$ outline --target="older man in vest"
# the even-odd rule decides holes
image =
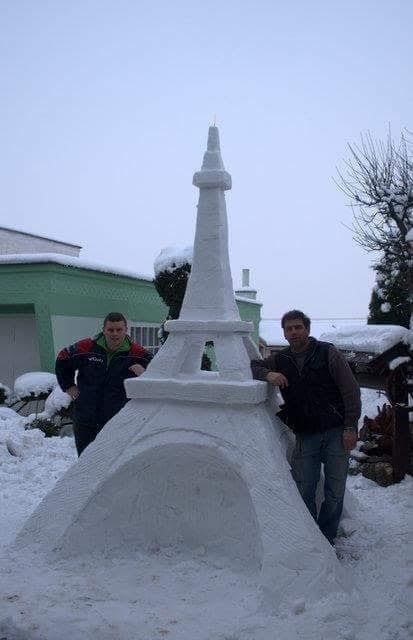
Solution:
[[[342,512],[350,449],[355,447],[357,440],[357,426],[361,411],[360,390],[347,362],[337,349],[330,343],[322,342],[310,337],[310,319],[301,311],[293,310],[284,314],[281,323],[289,347],[262,360],[252,360],[252,369],[254,377],[279,387],[284,403],[280,416],[295,433],[296,442],[291,461],[292,473],[300,493],[307,507],[327,539],[333,546]],[[324,467],[324,498],[318,515],[315,499],[316,491],[322,463]]]

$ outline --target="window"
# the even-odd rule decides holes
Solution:
[[[130,332],[132,340],[142,345],[146,349],[154,354],[158,351],[161,345],[158,334],[160,329],[159,325],[131,325]]]

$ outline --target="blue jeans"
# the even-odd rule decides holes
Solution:
[[[293,477],[300,493],[310,513],[318,524],[321,531],[332,544],[336,535],[343,507],[343,503],[349,460],[349,454],[344,448],[342,443],[343,427],[338,427],[321,433],[305,434],[297,434],[295,447],[292,456],[291,464]],[[324,488],[324,498],[318,516],[315,497],[322,463],[324,464],[325,483]]]

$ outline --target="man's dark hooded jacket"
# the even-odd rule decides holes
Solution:
[[[300,372],[290,346],[262,360],[253,360],[251,364],[254,378],[264,380],[270,371],[283,373],[288,381],[288,385],[280,389],[285,405],[280,417],[297,433],[308,433],[321,432],[340,426],[347,430],[357,429],[357,422],[360,415],[360,390],[347,362],[332,344],[316,340],[310,337],[303,368]]]
[[[127,400],[124,384],[124,379],[136,377],[129,369],[131,365],[139,364],[146,368],[152,358],[152,354],[147,351],[140,345],[131,341],[127,336],[123,343],[115,352],[111,352],[107,349],[103,334],[99,334],[95,339],[87,338],[81,340],[59,352],[56,363],[56,374],[59,385],[65,391],[75,384],[75,373],[78,372],[76,384],[79,390],[79,396],[74,402],[74,419],[78,424],[102,426],[112,418],[125,404]]]

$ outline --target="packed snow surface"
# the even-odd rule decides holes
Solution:
[[[6,424],[13,427],[16,425],[23,427],[27,422],[27,418],[19,415],[11,408],[4,406],[0,406],[0,423],[4,423],[0,427],[0,439],[4,436]]]
[[[408,590],[409,570],[406,552],[411,511],[410,498],[413,482],[410,476],[399,484],[384,488],[360,476],[349,477],[349,485],[360,505],[354,521],[341,523],[347,537],[338,538],[337,553],[343,567],[351,574],[354,587],[348,594],[332,594],[313,603],[297,598],[274,615],[260,608],[256,584],[248,575],[205,565],[202,548],[198,549],[192,559],[177,559],[154,548],[149,555],[136,555],[135,559],[110,559],[103,553],[93,553],[72,559],[27,555],[8,546],[31,512],[77,458],[72,438],[45,438],[39,430],[26,431],[12,411],[6,419],[0,419],[0,511],[2,515],[0,558],[0,636],[12,640],[150,640],[160,638],[175,640],[336,640],[405,640],[408,636]],[[374,416],[377,405],[384,401],[373,391],[363,391],[363,413]],[[14,453],[10,455],[6,440]]]
[[[30,372],[17,377],[14,384],[14,394],[19,399],[30,396],[32,394],[36,396],[43,393],[48,393],[55,388],[57,384],[57,380],[55,375],[47,372]]]
[[[324,333],[320,336],[321,340],[333,343],[336,346],[341,349],[368,352],[379,354],[389,349],[400,342],[408,342],[411,337],[411,332],[406,328],[394,325],[366,325],[362,327],[356,325],[352,326],[342,327],[335,330]]]

